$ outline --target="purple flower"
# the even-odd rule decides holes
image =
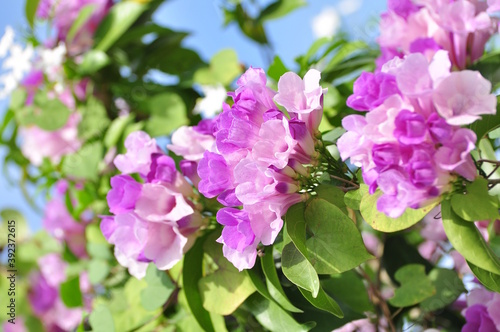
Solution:
[[[434,167],[431,156],[423,150],[416,150],[407,166],[407,171],[409,175],[410,181],[418,188],[422,188],[429,187],[435,184],[437,179],[437,173]]]
[[[429,128],[429,132],[431,136],[435,143],[443,143],[449,140],[453,133],[453,128],[447,123],[445,119],[441,118],[437,113],[432,113],[427,120],[427,124]]]
[[[190,180],[193,185],[197,188],[200,181],[201,180],[197,172],[198,165],[196,162],[187,160],[181,160],[179,164],[179,167],[183,175]]]
[[[401,157],[398,145],[392,144],[386,143],[388,144],[374,145],[372,149],[372,157],[374,162],[378,167],[385,168],[391,166],[396,166],[400,164]]]
[[[228,166],[223,156],[212,152],[206,151],[198,166],[198,175],[200,176],[201,180],[199,184],[199,190],[205,197],[212,198],[220,194],[226,190],[232,189],[231,171]]]
[[[112,189],[108,192],[107,196],[107,200],[109,207],[110,211],[115,214],[124,213],[133,210],[138,199],[140,195],[142,185],[130,176],[128,175],[118,175],[111,178],[111,185]]]
[[[425,119],[422,115],[406,110],[402,110],[398,115],[395,120],[395,125],[394,136],[402,143],[407,145],[412,144],[420,144],[425,140],[425,136],[427,131],[427,127]]]
[[[30,281],[31,287],[28,293],[28,298],[33,311],[37,315],[41,315],[48,311],[55,303],[58,297],[58,291],[55,287],[50,285],[44,277],[40,274],[35,274],[31,276]]]
[[[387,5],[388,9],[394,12],[398,15],[404,18],[406,18],[411,14],[415,12],[419,9],[415,4],[413,4],[412,0],[388,0],[388,4]]]
[[[475,304],[467,309],[465,316],[467,323],[462,327],[462,332],[476,332],[497,331],[496,327],[488,313],[487,307],[483,305],[479,304]]]
[[[177,175],[177,169],[176,171],[175,161],[170,157],[161,153],[155,153],[151,155],[151,162],[150,171],[147,175],[147,182],[160,182],[162,181],[170,184],[174,183]]]
[[[454,133],[451,139],[438,149],[435,155],[436,162],[443,170],[452,171],[462,176],[471,181],[476,177],[477,171],[474,162],[471,157],[470,152],[475,149],[476,136],[475,133],[468,129],[461,128]]]
[[[464,315],[467,322],[461,331],[471,332],[496,331],[500,330],[500,294],[492,292],[482,288],[475,288],[467,294],[467,308],[462,311],[462,315]]]
[[[256,250],[255,235],[252,230],[247,212],[231,208],[223,208],[217,212],[217,221],[224,226],[221,237],[216,241],[223,243],[223,252],[225,257],[230,261],[241,271],[241,270],[253,267],[257,254]]]
[[[400,217],[408,207],[417,207],[418,202],[422,201],[428,197],[428,194],[424,191],[417,188],[413,185],[401,170],[395,169],[390,169],[378,175],[377,183],[384,194],[377,200],[377,209],[382,212],[383,212],[392,218]]]
[[[438,44],[436,42],[433,38],[419,38],[411,43],[410,46],[410,53],[421,53],[425,55],[426,55],[427,52],[431,52],[433,54],[437,51],[443,48]]]
[[[366,72],[363,72],[359,78],[354,82],[353,93],[347,100],[347,105],[352,108],[359,111],[368,111],[373,109],[382,104],[390,96],[396,94],[400,94],[395,77],[392,75],[380,72],[375,74]]]

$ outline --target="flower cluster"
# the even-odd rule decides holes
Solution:
[[[456,1],[414,0],[388,0],[388,11],[382,15],[380,26],[381,35],[378,40],[383,55],[376,61],[379,68],[387,61],[396,56],[400,57],[407,54],[421,52],[430,58],[439,50],[445,50],[449,52],[452,64],[457,68],[462,69],[480,58],[484,52],[486,43],[489,39],[498,29],[498,19],[489,16],[500,9],[496,1],[492,0],[484,1],[460,0]]]
[[[198,233],[199,228],[203,225],[204,219],[193,202],[194,194],[191,186],[184,177],[176,169],[174,160],[163,153],[156,143],[155,139],[150,138],[145,132],[140,131],[129,134],[125,142],[126,154],[118,155],[114,160],[114,164],[122,174],[111,178],[111,189],[107,196],[109,209],[113,216],[104,216],[101,223],[101,231],[110,243],[115,245],[115,255],[119,263],[128,268],[130,273],[138,278],[144,278],[148,262],[154,262],[158,269],[165,270],[170,268],[180,261],[183,255],[191,246]],[[144,183],[136,181],[130,174],[138,174]]]
[[[274,242],[283,225],[282,217],[290,206],[308,198],[302,190],[304,182],[311,174],[307,167],[317,163],[318,153],[315,149],[315,135],[322,117],[322,98],[324,91],[319,85],[320,73],[315,70],[308,71],[303,80],[294,73],[285,73],[278,82],[278,93],[267,87],[265,73],[260,69],[249,68],[237,82],[238,88],[230,95],[235,103],[231,106],[224,104],[222,113],[218,115],[212,128],[215,143],[205,152],[198,165],[198,174],[200,178],[198,189],[205,196],[209,198],[217,197],[218,201],[225,206],[217,212],[217,221],[224,226],[219,242],[223,243],[223,255],[240,270],[254,267],[258,244],[269,245]],[[275,102],[284,107],[291,118],[286,117],[278,108]]]
[[[386,63],[378,73],[365,73],[354,83],[354,94],[348,98],[348,106],[360,111],[368,111],[366,117],[359,115],[351,115],[344,118],[342,123],[347,132],[338,140],[338,147],[343,160],[350,158],[351,162],[362,169],[364,181],[370,188],[371,195],[379,188],[383,194],[377,202],[377,208],[391,217],[398,217],[408,208],[420,208],[451,189],[451,183],[458,175],[472,181],[476,176],[476,167],[469,153],[475,148],[476,136],[473,131],[459,126],[472,123],[484,114],[496,114],[496,96],[491,93],[491,83],[477,72],[468,70],[451,72],[451,62],[446,51],[440,50],[429,60],[421,53],[410,54],[401,59],[397,57]]]
[[[28,295],[29,302],[34,314],[40,319],[43,324],[46,331],[69,331],[75,329],[81,322],[84,308],[79,307],[75,308],[70,308],[66,307],[59,295],[59,287],[67,278],[66,273],[67,265],[58,254],[49,254],[42,257],[38,260],[40,270],[30,275],[30,287]],[[87,274],[85,272],[80,275],[79,281],[82,294],[87,294],[90,290],[90,285]],[[85,309],[91,311],[91,299],[86,298],[85,304]]]

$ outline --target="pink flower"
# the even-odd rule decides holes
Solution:
[[[72,252],[78,257],[83,258],[87,256],[85,238],[85,223],[76,221],[69,213],[64,200],[64,196],[66,189],[64,191],[55,194],[55,195],[46,205],[42,222],[43,227],[53,236],[58,239],[66,242]]]
[[[65,126],[55,131],[46,131],[34,126],[21,128],[21,134],[23,138],[21,149],[22,153],[28,158],[33,165],[40,166],[44,158],[48,158],[53,164],[58,164],[63,156],[77,151],[81,146],[81,142],[78,137],[78,124],[81,118],[78,113],[72,113],[69,118]]]
[[[462,125],[469,124],[479,119],[481,114],[496,114],[496,108],[497,100],[495,95],[491,94],[491,83],[483,77],[477,72],[466,70],[467,71],[454,72],[440,82],[434,91],[433,98],[434,103],[439,114],[451,125]]]
[[[169,221],[177,221],[193,213],[194,211],[192,207],[185,200],[183,195],[170,186],[158,184],[147,183],[143,185],[141,193],[136,203],[135,209],[135,213],[146,220],[154,222]]]
[[[214,136],[200,133],[192,127],[183,126],[172,133],[172,144],[168,145],[167,148],[176,154],[183,157],[184,159],[192,161],[197,161],[201,160],[205,151],[211,148],[215,141]]]
[[[322,111],[323,95],[326,91],[319,84],[321,73],[314,69],[310,69],[305,75],[303,80],[296,74],[292,72],[285,73],[279,80],[278,85],[278,93],[274,98],[275,101],[286,109],[291,115],[296,114],[299,119],[305,122],[310,132],[314,134],[318,128],[322,118]]]
[[[127,150],[126,154],[121,154],[115,157],[114,164],[121,173],[126,174],[138,173],[145,177],[146,177],[150,170],[151,160],[151,155],[155,153],[161,153],[160,149],[157,145],[155,139],[150,137],[149,135],[142,131],[139,131],[129,134],[124,143]]]
[[[436,162],[442,169],[455,172],[463,176],[467,179],[471,181],[476,177],[477,171],[474,162],[471,157],[470,152],[475,149],[476,135],[470,129],[458,129],[450,140],[437,150],[435,157]]]

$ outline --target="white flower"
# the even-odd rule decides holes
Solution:
[[[65,45],[61,42],[58,46],[53,49],[42,49],[39,53],[40,57],[40,61],[38,67],[46,74],[49,81],[54,82],[58,82],[62,81],[62,65],[64,61],[67,51]]]
[[[14,31],[11,26],[6,26],[5,33],[1,39],[0,42],[0,58],[1,58],[5,57],[8,51],[12,45],[14,40]]]
[[[213,118],[218,112],[222,110],[222,103],[226,100],[227,96],[227,92],[223,86],[219,84],[216,86],[202,85],[201,89],[205,97],[199,100],[198,101],[194,109],[194,114],[202,114],[204,118]]]
[[[5,35],[0,42],[0,48],[9,44],[5,54],[9,53],[9,56],[4,59],[2,66],[3,72],[0,76],[0,100],[8,96],[16,89],[23,78],[32,68],[32,59],[34,54],[34,50],[31,44],[28,44],[24,49],[22,45],[10,42],[10,36],[5,39]]]

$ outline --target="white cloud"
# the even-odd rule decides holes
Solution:
[[[341,0],[337,6],[338,10],[342,16],[346,16],[354,13],[361,9],[363,2],[363,0]]]
[[[339,12],[334,7],[329,7],[324,9],[323,9],[321,13],[313,18],[312,23],[312,27],[315,38],[330,37],[336,34],[340,28],[341,24],[341,20]]]

